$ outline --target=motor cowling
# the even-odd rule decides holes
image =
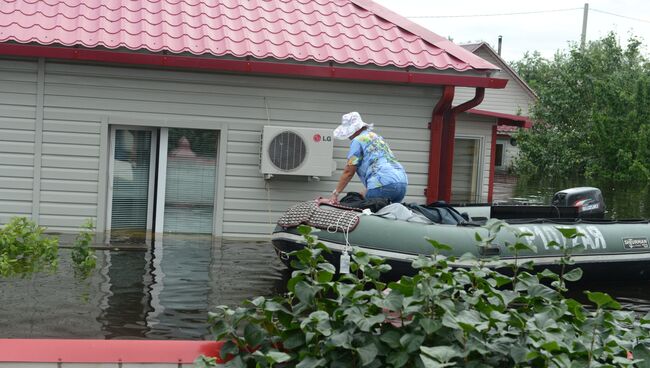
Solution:
[[[606,206],[600,189],[593,187],[577,187],[563,190],[554,194],[552,201],[552,205],[557,206],[576,207],[578,210],[578,217],[583,218],[603,218],[606,210]]]

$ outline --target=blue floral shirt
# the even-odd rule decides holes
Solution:
[[[399,183],[408,184],[407,176],[403,167],[397,160],[388,146],[385,142],[382,137],[371,131],[364,131],[352,140],[347,158],[348,160],[347,164],[356,166],[356,171],[367,190],[378,188],[390,184]]]

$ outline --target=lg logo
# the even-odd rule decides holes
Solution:
[[[314,142],[330,142],[331,140],[331,136],[324,136],[319,134],[315,134],[313,137]]]

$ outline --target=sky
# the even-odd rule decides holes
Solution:
[[[582,29],[584,0],[548,0],[541,2],[534,1],[496,0],[491,1],[479,0],[373,0],[385,7],[421,25],[442,36],[451,38],[457,44],[470,43],[480,41],[488,42],[496,51],[499,34],[503,37],[502,46],[502,58],[509,62],[521,59],[527,51],[539,51],[545,58],[550,58],[559,50],[568,50],[570,42],[579,43]],[[589,9],[587,25],[587,41],[601,38],[611,31],[615,32],[624,46],[631,33],[643,40],[645,54],[649,56],[650,30],[650,0],[598,0],[589,2]],[[483,16],[498,14],[521,13],[538,12],[533,14]]]

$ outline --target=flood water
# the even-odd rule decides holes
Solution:
[[[554,193],[561,190],[574,187],[585,186],[597,187],[602,191],[607,208],[606,217],[616,219],[650,218],[650,184],[618,184],[591,182],[583,180],[563,181],[558,181],[554,183],[547,183],[536,181],[525,182],[513,176],[501,175],[495,175],[494,198],[495,202],[509,202],[531,204],[541,203],[549,204]]]
[[[86,280],[76,279],[70,263],[69,249],[60,249],[61,263],[57,272],[50,274],[37,274],[24,279],[0,279],[0,338],[88,338],[113,339],[211,339],[207,329],[207,315],[210,308],[219,305],[237,306],[245,299],[260,295],[274,295],[284,290],[286,268],[279,260],[269,242],[236,242],[205,237],[165,236],[162,242],[158,242],[146,250],[130,246],[126,249],[114,248],[95,251],[98,258],[96,271]]]
[[[58,272],[51,274],[38,274],[22,279],[0,279],[0,338],[88,338],[111,339],[211,339],[207,327],[207,314],[215,306],[224,304],[235,307],[246,299],[261,295],[274,295],[284,292],[288,273],[285,267],[279,260],[269,242],[235,241],[196,236],[170,235],[148,246],[114,243],[109,248],[97,250],[98,264],[96,271],[86,280],[76,279],[70,264],[69,249],[60,249],[61,261]],[[650,218],[650,194],[647,188],[610,188],[601,186],[608,206],[608,218]],[[571,293],[578,297],[582,290],[603,291],[615,296],[625,308],[641,312],[650,312],[650,282],[637,282],[611,280],[599,284],[581,285]],[[495,200],[523,203],[547,203],[555,191],[578,185],[596,185],[587,183],[559,186],[546,186],[518,183],[515,177],[496,176]]]

